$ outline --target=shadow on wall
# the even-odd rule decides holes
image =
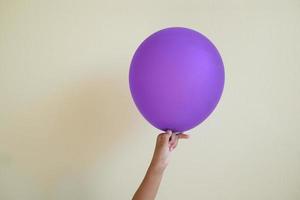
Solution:
[[[23,174],[32,174],[33,179],[38,180],[38,184],[42,184],[46,194],[51,194],[56,187],[59,181],[70,172],[74,173],[92,165],[95,162],[108,157],[110,151],[117,142],[122,140],[132,123],[130,114],[132,106],[127,80],[123,82],[119,77],[113,79],[93,78],[78,82],[70,87],[65,87],[60,89],[35,103],[36,104],[27,108],[14,114],[17,128],[10,127],[13,131],[15,135],[10,138],[13,148],[10,153],[14,160],[14,165],[21,170]],[[13,144],[15,142],[12,138],[18,138],[17,144]]]

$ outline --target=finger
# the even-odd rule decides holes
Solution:
[[[173,132],[169,139],[168,146],[170,151],[172,151],[172,147],[171,149],[173,143],[174,143],[175,136],[174,138],[175,134],[174,136]]]
[[[168,130],[164,133],[168,135],[168,142],[170,142],[172,134],[172,131],[170,130]]]
[[[187,139],[191,136],[183,133],[179,133],[181,134],[178,134],[178,138],[181,139]]]
[[[171,135],[169,143],[172,144],[175,142],[177,135],[176,137],[176,133],[172,133],[172,135]]]
[[[178,140],[178,137],[174,132],[171,137],[171,141],[169,143],[169,148],[171,152],[174,148]]]
[[[162,142],[167,144],[169,141],[172,134],[172,133],[167,131],[167,132],[159,134],[157,138],[158,140]]]
[[[173,145],[172,143],[172,149],[175,149],[177,146],[179,139],[178,135],[176,135],[176,139],[174,143]]]

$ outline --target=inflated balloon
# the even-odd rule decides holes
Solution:
[[[176,132],[181,132],[186,131],[196,126],[205,120],[215,108],[222,94],[224,83],[224,67],[221,57],[216,48],[205,36],[191,29],[175,27],[161,30],[149,36],[137,49],[132,59],[129,75],[130,90],[135,103],[138,109],[144,117],[148,121],[154,126],[164,131],[169,130]]]

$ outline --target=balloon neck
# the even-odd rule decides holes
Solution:
[[[173,131],[171,132],[177,135],[182,134],[182,132],[177,131]]]

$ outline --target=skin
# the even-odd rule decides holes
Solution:
[[[170,132],[172,131],[167,131],[166,133],[162,133],[157,136],[156,144],[154,152],[153,157],[150,164],[145,176],[142,182],[131,200],[154,200],[158,191],[159,187],[161,181],[165,170],[169,163],[170,157],[173,151],[176,147],[179,139],[186,139],[190,136],[183,133],[177,134]]]

